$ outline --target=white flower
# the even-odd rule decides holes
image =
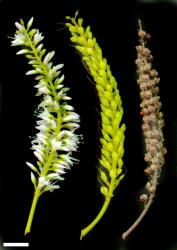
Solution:
[[[65,136],[73,136],[73,132],[67,130],[64,130],[60,131],[60,132],[58,136],[59,139],[63,138]]]
[[[55,164],[54,167],[55,170],[60,169],[66,169],[68,168],[64,165],[60,164]]]
[[[45,133],[46,132],[50,129],[43,123],[44,124],[42,124],[38,126],[36,126],[36,130],[37,129]]]
[[[23,27],[20,23],[16,22],[15,21],[15,25],[19,31],[20,30],[24,28]]]
[[[51,121],[52,125],[52,129],[55,130],[57,126],[56,122],[53,118]]]
[[[27,24],[27,29],[29,30],[31,28],[34,18],[32,17]]]
[[[56,173],[50,173],[52,174],[48,174],[46,177],[47,180],[49,180],[53,178],[58,177],[58,174]]]
[[[40,52],[43,46],[43,44],[40,44],[37,48],[38,54]]]
[[[64,77],[65,79],[64,73],[59,79],[59,85],[62,81],[63,83]]]
[[[63,170],[58,168],[56,171],[58,174],[64,174],[66,172],[64,171]]]
[[[37,71],[35,70],[30,70],[26,72],[26,76],[27,75],[37,74]]]
[[[47,95],[43,97],[45,98],[44,99],[41,103],[40,105],[39,103],[39,107],[42,107],[49,106],[53,105],[53,101],[51,96]]]
[[[70,166],[68,162],[63,159],[57,159],[55,164],[54,162],[54,167],[58,167],[56,168],[60,167],[60,165],[64,166],[66,169],[70,169]]]
[[[62,154],[60,157],[72,166],[74,162],[78,162],[78,160],[73,157],[72,157],[68,154]]]
[[[75,123],[69,122],[71,123],[67,123],[62,126],[65,127],[66,127],[70,129],[74,129],[74,130],[79,128],[81,126],[77,123]]]
[[[48,88],[46,87],[48,86],[42,86],[38,88],[38,94],[37,92],[36,96],[45,95],[49,94],[50,92]],[[37,86],[37,85],[36,84],[36,86]]]
[[[34,154],[40,162],[43,162],[43,158],[39,152],[35,151],[34,150]]]
[[[19,33],[21,34],[15,34],[15,37],[13,41],[11,42],[12,46],[17,46],[26,44],[25,43],[25,37],[23,33]]]
[[[56,70],[62,69],[61,68],[65,65],[61,63],[62,64],[59,64],[55,66]]]
[[[43,108],[45,109],[37,116],[43,120],[44,121],[39,122],[41,123],[45,122],[48,124],[46,125],[51,125],[51,115],[48,109],[47,108]]]
[[[70,111],[73,111],[75,109],[70,105],[63,105],[63,109]]]
[[[49,185],[49,181],[46,180],[46,177],[42,176],[40,178],[39,176],[38,184],[40,189],[41,189],[45,186]]]
[[[45,57],[43,61],[44,64],[47,64],[52,58],[55,54],[55,51],[52,51],[48,53]]]
[[[78,141],[78,137],[75,135],[71,137],[64,140],[65,146],[66,147],[70,150],[68,151],[76,151],[76,150],[78,146],[77,145]]]
[[[68,116],[67,114],[63,119],[63,122],[74,121],[80,122],[78,121],[80,121],[79,116],[78,114],[74,112],[70,112]]]
[[[25,49],[23,49],[19,51],[15,54],[19,55],[29,53],[29,50]]]
[[[62,88],[63,88],[64,85],[60,84],[57,85],[58,81],[58,77],[55,82],[56,86],[57,84],[56,89],[58,90]]]
[[[55,111],[58,111],[59,110],[59,106],[58,102],[54,101],[53,104]]]
[[[62,95],[62,100],[71,100],[72,98],[68,96],[64,95],[63,97]]]
[[[40,142],[45,145],[49,144],[47,142],[47,136],[43,134],[41,133],[43,132],[41,132],[37,134],[37,137]]]
[[[43,157],[43,153],[42,148],[43,147],[39,148],[38,145],[34,144],[32,147],[32,149],[36,152],[42,157]],[[36,154],[36,153],[35,152],[35,154]]]
[[[44,37],[43,37],[41,33],[37,32],[34,36],[34,43],[36,44],[43,40]]]
[[[52,149],[56,151],[57,150],[61,150],[62,141],[61,143],[61,141],[57,141],[55,138],[51,140],[52,148]]]

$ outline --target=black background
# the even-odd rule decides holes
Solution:
[[[64,250],[75,249],[89,250],[93,249],[102,250],[177,250],[177,115],[177,37],[177,6],[169,3],[147,3],[128,1],[71,0],[53,1],[15,1],[1,0],[0,5],[0,145],[0,231],[1,243],[6,242],[29,242],[31,249],[57,249]],[[33,77],[24,75],[30,69],[24,56],[15,56],[18,49],[10,46],[11,38],[16,30],[14,23],[22,17],[26,22],[34,15],[34,26],[40,30],[45,37],[44,43],[48,51],[56,50],[55,63],[64,63],[65,84],[70,87],[71,103],[81,117],[81,128],[79,132],[83,135],[83,142],[80,146],[80,151],[75,155],[81,162],[65,175],[66,179],[61,184],[61,189],[51,193],[42,195],[38,203],[30,235],[23,236],[33,196],[33,187],[30,180],[30,172],[24,161],[36,162],[31,149],[31,136],[34,135],[35,118],[33,114],[40,100],[35,95],[34,82]],[[99,127],[99,103],[94,86],[77,53],[69,40],[70,35],[64,24],[66,15],[74,16],[76,9],[79,9],[79,16],[83,17],[85,26],[90,25],[92,30],[110,65],[113,74],[117,80],[124,107],[124,121],[127,127],[126,132],[124,161],[127,169],[126,176],[116,190],[108,210],[100,222],[87,237],[80,241],[80,230],[85,226],[96,216],[103,201],[97,180],[97,165],[99,154],[99,140],[100,136]],[[146,166],[143,159],[144,150],[139,103],[139,92],[136,83],[136,70],[135,63],[137,39],[137,18],[142,18],[145,29],[152,35],[149,44],[154,57],[154,66],[158,71],[161,78],[160,87],[160,92],[165,122],[164,132],[166,148],[168,152],[159,182],[156,198],[150,210],[142,222],[126,241],[121,240],[121,235],[136,218],[141,210],[141,205],[138,198],[147,180],[143,170]]]

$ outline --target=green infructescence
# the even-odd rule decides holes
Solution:
[[[75,48],[79,51],[83,61],[86,65],[95,82],[95,86],[98,92],[100,102],[102,127],[101,128],[102,136],[100,140],[101,144],[101,154],[99,160],[99,170],[101,185],[101,192],[105,197],[104,203],[100,211],[94,220],[85,228],[81,232],[81,239],[97,224],[104,214],[109,204],[115,189],[123,178],[124,176],[123,168],[124,140],[125,124],[121,122],[123,114],[122,101],[117,87],[117,83],[111,72],[110,67],[107,63],[107,61],[102,55],[102,51],[92,34],[89,26],[85,29],[82,27],[83,19],[77,17],[78,13],[77,11],[74,18],[68,17],[65,18],[70,22],[65,23],[71,33],[71,40],[74,44]]]

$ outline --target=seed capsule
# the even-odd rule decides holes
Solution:
[[[140,202],[144,202],[143,203],[147,201],[148,198],[146,194],[142,194],[140,197]]]

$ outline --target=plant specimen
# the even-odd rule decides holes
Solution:
[[[44,192],[49,191],[51,192],[60,187],[57,182],[64,179],[62,175],[77,161],[72,155],[72,152],[77,150],[79,141],[79,137],[74,131],[79,128],[80,119],[78,114],[74,112],[74,108],[70,105],[68,105],[68,101],[71,99],[67,94],[69,88],[63,86],[64,75],[62,75],[60,70],[63,66],[63,64],[54,65],[51,61],[55,53],[54,51],[47,53],[41,42],[44,38],[38,29],[32,28],[33,18],[31,18],[25,27],[24,20],[20,20],[20,23],[16,22],[15,24],[17,28],[14,38],[12,42],[12,46],[19,46],[23,49],[16,53],[19,55],[24,54],[29,61],[28,63],[32,66],[32,69],[27,72],[26,75],[36,75],[35,79],[38,82],[35,86],[37,93],[36,95],[41,97],[41,102],[36,111],[36,115],[38,119],[36,123],[36,128],[39,132],[35,136],[32,141],[32,149],[37,160],[35,165],[29,162],[27,164],[31,170],[31,180],[34,185],[35,192],[28,220],[25,231],[25,235],[30,232],[32,222],[36,206],[39,198]]]
[[[164,155],[166,152],[164,145],[164,139],[162,129],[164,125],[163,115],[160,111],[161,105],[159,94],[159,89],[157,85],[160,79],[156,70],[152,68],[152,62],[153,58],[150,50],[146,47],[146,43],[150,36],[142,28],[141,22],[139,19],[139,28],[138,32],[139,40],[139,44],[136,48],[137,52],[137,58],[135,62],[137,66],[137,73],[138,77],[137,82],[140,88],[141,104],[140,103],[141,110],[140,114],[142,115],[143,119],[142,129],[144,134],[146,149],[144,160],[146,161],[148,166],[145,170],[145,174],[148,176],[148,181],[145,188],[146,190],[140,197],[140,201],[144,204],[144,208],[137,220],[134,223],[122,236],[123,239],[126,239],[129,234],[133,231],[143,218],[149,209],[153,201],[155,195],[159,177],[160,175],[161,169],[164,164]]]
[[[125,124],[121,122],[123,114],[122,101],[117,87],[117,83],[111,72],[110,67],[107,63],[107,61],[102,55],[102,51],[92,34],[89,25],[85,30],[82,25],[83,19],[79,18],[77,19],[78,12],[77,11],[74,18],[66,17],[68,21],[66,25],[71,33],[71,40],[74,44],[75,48],[79,51],[81,57],[84,64],[93,78],[95,83],[95,86],[97,90],[100,102],[101,116],[101,131],[102,137],[100,138],[101,148],[101,154],[99,160],[99,177],[101,185],[100,191],[104,196],[104,202],[100,211],[94,220],[85,228],[81,232],[81,239],[95,226],[102,217],[107,209],[116,187],[117,187],[124,176],[123,166],[124,142],[124,138]]]

